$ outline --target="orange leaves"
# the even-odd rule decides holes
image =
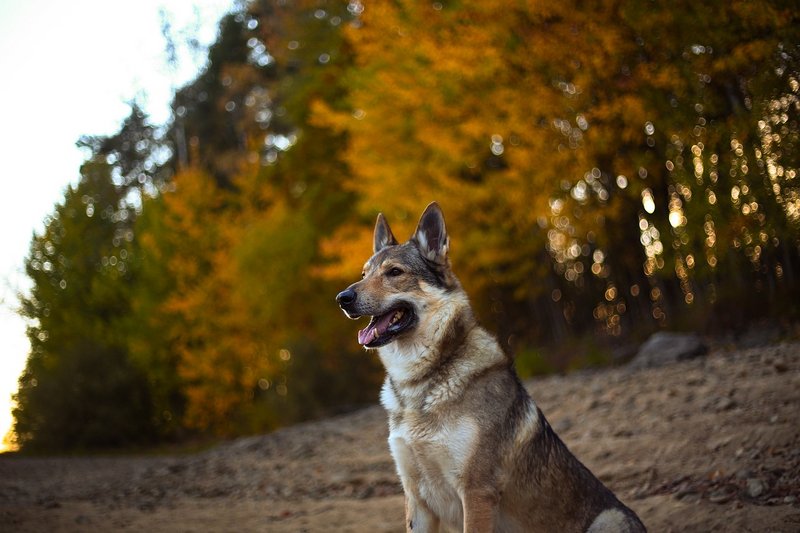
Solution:
[[[755,64],[763,64],[769,61],[770,57],[777,52],[776,44],[773,39],[765,38],[736,44],[732,49],[730,54],[712,62],[710,72],[714,74],[724,74],[733,70],[738,70],[750,67]]]
[[[320,242],[320,250],[323,260],[322,264],[315,266],[311,272],[315,275],[325,279],[340,281],[344,284],[357,280],[365,260],[365,249],[367,253],[372,247],[372,227],[366,224],[360,225],[350,224],[341,228],[331,237],[324,239]]]
[[[366,253],[371,222],[378,209],[402,222],[414,217],[420,206],[435,198],[444,205],[449,224],[463,232],[461,240],[454,239],[454,255],[470,258],[462,271],[465,284],[490,291],[500,287],[519,302],[539,293],[543,278],[553,274],[579,285],[595,270],[608,277],[611,262],[634,279],[640,277],[642,250],[637,249],[644,188],[656,196],[687,188],[677,166],[688,161],[682,152],[705,135],[710,121],[752,104],[744,80],[756,74],[753,65],[770,63],[779,44],[768,28],[786,32],[793,15],[776,20],[777,7],[744,2],[716,3],[680,2],[678,6],[651,8],[635,2],[604,1],[593,6],[536,2],[489,2],[437,5],[404,0],[367,6],[359,21],[345,33],[357,61],[349,73],[348,113],[315,107],[316,120],[348,135],[344,158],[352,174],[345,186],[359,198],[352,222],[323,242],[322,253],[338,261],[324,267],[323,273],[355,272]],[[569,252],[553,250],[555,264],[541,266],[544,244],[560,236]],[[601,242],[616,250],[603,265],[584,259]],[[655,216],[667,215],[659,197]],[[626,235],[632,246],[616,242],[617,235]],[[685,246],[685,235],[672,248]]]
[[[142,232],[143,245],[167,260],[166,269],[174,284],[156,312],[162,319],[161,327],[170,332],[161,339],[170,339],[172,349],[178,357],[177,372],[183,383],[182,391],[187,400],[183,423],[188,427],[200,429],[213,428],[215,432],[224,433],[234,430],[230,418],[231,412],[248,401],[256,380],[266,371],[263,360],[257,356],[261,341],[236,288],[239,275],[235,262],[231,260],[230,248],[237,238],[237,225],[231,223],[239,216],[231,207],[230,193],[220,189],[209,175],[195,167],[179,172],[174,178],[173,190],[163,195],[163,222],[156,233]]]

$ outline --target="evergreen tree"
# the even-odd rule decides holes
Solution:
[[[129,360],[123,322],[130,310],[129,285],[134,282],[130,268],[131,210],[124,205],[121,189],[112,183],[110,164],[96,159],[83,164],[78,185],[67,189],[63,202],[57,205],[42,234],[34,236],[25,269],[33,284],[30,294],[22,299],[22,313],[31,321],[28,330],[31,352],[16,395],[15,430],[19,444],[25,449],[60,450],[115,446],[153,439],[151,405],[145,373]]]

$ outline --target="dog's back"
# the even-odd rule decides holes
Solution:
[[[503,431],[507,432],[506,442],[510,442],[503,457],[508,478],[500,506],[499,531],[594,531],[635,532],[644,531],[644,527],[633,512],[621,503],[566,447],[510,369],[512,376],[504,379],[516,393],[516,399],[509,407]],[[504,517],[510,517],[508,528],[503,523]]]

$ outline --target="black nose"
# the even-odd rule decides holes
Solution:
[[[356,292],[351,287],[339,293],[336,297],[336,301],[341,307],[353,304],[356,300],[357,296]]]

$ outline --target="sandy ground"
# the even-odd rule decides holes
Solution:
[[[639,515],[651,531],[765,531],[800,532],[800,342],[735,351],[717,350],[705,357],[656,369],[635,370],[620,368],[539,379],[527,383],[532,394],[568,447]],[[234,440],[202,453],[170,457],[77,457],[33,458],[0,455],[0,531],[284,531],[390,532],[403,530],[403,497],[386,444],[387,430],[383,410],[377,406],[340,417],[294,426],[271,434]]]

